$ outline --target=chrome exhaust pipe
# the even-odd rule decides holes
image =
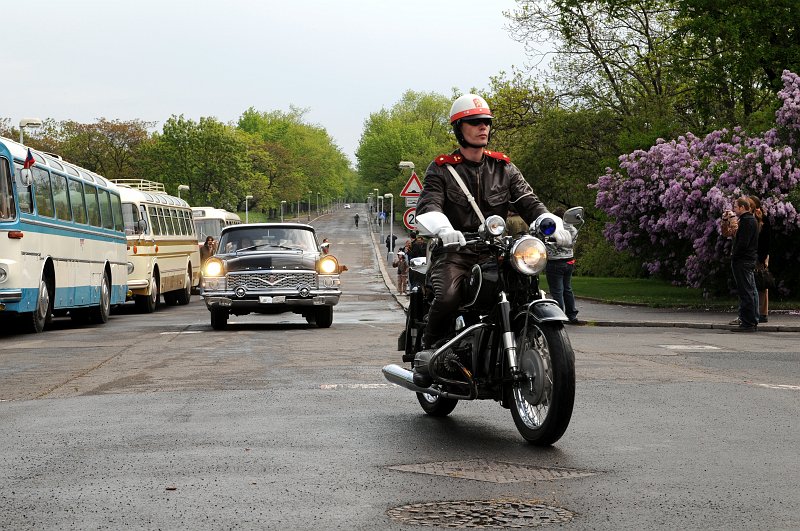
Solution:
[[[415,392],[433,395],[439,395],[441,394],[436,388],[422,388],[416,385],[413,380],[413,372],[403,368],[395,364],[391,364],[383,367],[382,371],[385,378],[390,382]]]

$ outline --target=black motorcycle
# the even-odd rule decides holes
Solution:
[[[386,380],[416,392],[423,411],[433,416],[446,416],[455,408],[459,400],[493,399],[510,410],[516,426],[523,437],[530,443],[542,446],[551,445],[563,435],[569,424],[574,403],[575,379],[574,353],[564,327],[567,317],[555,301],[545,298],[545,293],[539,290],[538,275],[546,265],[547,245],[554,245],[550,238],[562,221],[551,214],[543,214],[533,225],[532,233],[516,237],[504,235],[506,222],[499,216],[490,216],[475,234],[465,234],[468,247],[488,258],[473,267],[466,288],[467,298],[455,321],[455,336],[433,350],[423,350],[421,342],[428,311],[433,295],[426,282],[427,262],[425,258],[412,259],[410,275],[418,279],[412,285],[406,327],[398,342],[398,349],[404,352],[402,360],[411,364],[411,370],[392,364],[385,366],[383,372]],[[564,213],[564,221],[578,228],[583,224],[583,208],[575,207]]]

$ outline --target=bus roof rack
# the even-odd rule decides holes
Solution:
[[[142,191],[165,193],[165,188],[163,183],[142,179],[115,179],[111,181],[118,185],[124,186]]]

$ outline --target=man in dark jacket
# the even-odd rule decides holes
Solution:
[[[732,270],[735,281],[740,302],[738,324],[732,331],[739,332],[755,332],[758,322],[758,296],[754,276],[758,247],[758,228],[756,220],[752,213],[749,200],[745,197],[740,197],[735,202],[734,211],[738,218],[738,228],[733,241],[731,263]]]
[[[493,116],[485,100],[476,94],[467,94],[454,101],[450,113],[450,121],[461,148],[455,152],[438,156],[427,168],[424,184],[416,210],[416,222],[426,234],[437,237],[441,243],[432,253],[429,275],[434,294],[422,342],[425,349],[434,348],[452,332],[454,315],[461,301],[463,283],[468,277],[472,267],[482,258],[472,250],[462,248],[466,243],[463,231],[473,232],[479,228],[480,221],[467,196],[450,172],[458,173],[483,216],[498,215],[505,218],[512,204],[528,226],[548,210],[535,194],[518,169],[505,154],[485,149],[490,140]],[[566,230],[560,229],[554,235],[559,245],[571,244],[572,238]]]

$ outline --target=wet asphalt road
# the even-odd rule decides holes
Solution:
[[[723,331],[661,328],[570,327],[569,333],[576,352],[578,379],[575,413],[567,433],[552,449],[527,446],[516,431],[509,413],[492,402],[461,403],[446,420],[424,416],[412,393],[385,383],[379,368],[400,358],[394,349],[404,314],[385,286],[367,227],[353,228],[353,210],[342,210],[313,221],[321,236],[330,238],[333,251],[350,270],[344,275],[344,295],[330,329],[320,331],[294,315],[233,317],[226,332],[211,331],[207,310],[197,296],[188,307],[164,307],[154,315],[137,315],[130,304],[117,311],[106,326],[73,327],[69,320],[57,319],[50,331],[36,336],[0,332],[0,529],[130,528],[155,529],[413,529],[418,527],[391,517],[398,506],[463,500],[489,502],[516,500],[562,511],[564,529],[790,529],[800,527],[800,491],[797,487],[800,391],[800,333],[778,333],[741,336]],[[421,505],[420,518],[454,518],[470,511]]]

